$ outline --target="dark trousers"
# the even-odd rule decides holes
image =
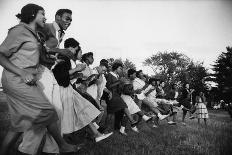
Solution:
[[[122,109],[114,113],[115,117],[114,124],[114,128],[115,130],[119,130],[121,126],[126,126],[126,121],[127,123],[128,119],[125,115],[124,117],[124,109]]]

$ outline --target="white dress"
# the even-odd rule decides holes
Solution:
[[[40,78],[39,79],[38,84],[42,89],[45,95],[51,103],[55,108],[57,112],[60,119],[61,127],[61,133],[64,134],[72,133],[73,132],[81,129],[86,126],[97,117],[100,113],[100,111],[93,105],[87,100],[84,98],[77,92],[73,89],[71,85],[65,88],[61,86],[59,86],[53,74],[50,70],[45,67],[42,67],[43,71]]]
[[[141,89],[145,86],[145,82],[142,80],[138,78],[135,78],[133,81],[133,88],[134,90]],[[143,91],[139,94],[137,94],[138,99],[141,100],[145,99],[147,97],[144,95],[144,91]]]
[[[63,133],[68,134],[66,133],[71,133],[75,131],[79,130],[86,126],[94,120],[100,113],[100,111],[91,103],[83,97],[76,91],[73,89],[71,85],[67,86],[69,87],[60,87],[61,100],[63,104],[63,114],[61,130],[62,132]]]
[[[122,94],[121,97],[126,104],[127,104],[129,112],[132,114],[134,114],[140,111],[141,111],[139,107],[138,106],[131,97],[132,96]]]
[[[208,111],[206,105],[203,103],[201,99],[200,100],[199,104],[198,102],[196,108],[196,112],[197,118],[208,118],[209,116],[208,115]]]

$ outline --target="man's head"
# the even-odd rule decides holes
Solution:
[[[127,72],[128,78],[132,80],[134,80],[136,77],[136,70],[134,69],[129,69]]]
[[[144,77],[142,70],[140,70],[136,72],[136,77],[140,78],[141,79],[145,78]]]
[[[56,12],[55,16],[55,20],[59,26],[62,30],[67,30],[67,29],[70,25],[72,21],[72,11],[68,9],[60,9]]]
[[[70,49],[71,53],[72,51],[76,60],[77,59],[80,60],[82,55],[81,47],[80,46],[78,41],[77,41],[73,38],[69,38],[65,40],[64,43],[64,48],[66,48]]]
[[[106,59],[102,59],[100,62],[99,69],[99,73],[101,74],[105,74],[107,72],[108,68],[108,61]]]
[[[88,52],[88,53],[83,54],[81,60],[81,62],[85,62],[87,65],[91,65],[94,61],[93,54],[92,52]]]
[[[114,62],[112,66],[112,71],[118,73],[116,74],[121,74],[122,73],[123,65],[121,62]]]
[[[165,85],[165,83],[162,79],[160,82],[160,86],[163,88]]]

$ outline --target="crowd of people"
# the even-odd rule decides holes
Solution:
[[[97,67],[91,68],[94,60],[94,56],[92,52],[82,54],[80,43],[75,38],[69,38],[64,41],[64,48],[60,48],[65,33],[72,21],[72,11],[68,9],[59,9],[55,15],[55,21],[47,24],[43,7],[34,4],[27,4],[21,9],[21,13],[16,16],[20,19],[20,23],[10,29],[6,38],[0,46],[0,65],[4,67],[2,78],[3,89],[7,97],[7,102],[11,119],[11,126],[1,146],[0,154],[6,154],[20,136],[22,136],[22,141],[18,148],[19,152],[33,155],[37,153],[43,139],[45,139],[42,147],[42,151],[48,153],[63,153],[76,152],[82,147],[70,144],[64,140],[63,135],[73,133],[86,127],[88,127],[92,133],[93,139],[97,142],[110,137],[115,131],[127,137],[126,126],[129,122],[131,129],[135,132],[140,132],[137,127],[141,119],[150,124],[155,128],[159,126],[159,121],[166,119],[168,124],[172,125],[176,124],[176,115],[182,108],[183,112],[183,117],[182,122],[184,123],[187,112],[196,113],[199,121],[202,117],[206,121],[208,114],[205,104],[205,98],[203,93],[199,92],[196,98],[197,102],[196,108],[191,104],[192,100],[192,94],[194,90],[189,88],[189,84],[187,82],[180,98],[176,83],[172,85],[172,89],[168,92],[164,91],[165,82],[160,79],[152,77],[148,79],[144,78],[142,70],[137,71],[131,68],[127,72],[127,77],[122,77],[123,64],[119,62],[114,62],[111,67],[106,59],[102,59]],[[148,115],[143,109],[144,105],[151,113]],[[113,129],[109,128],[113,117],[114,118]],[[107,104],[106,109],[102,106],[103,101]],[[138,115],[140,119],[135,119],[132,115]],[[102,115],[106,115],[106,119],[103,119]]]

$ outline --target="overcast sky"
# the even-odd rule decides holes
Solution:
[[[73,12],[73,21],[69,29],[67,30],[65,38],[73,37],[80,42],[84,53],[89,51],[94,52],[95,61],[94,66],[103,58],[117,58],[128,59],[135,63],[138,69],[143,69],[147,73],[152,74],[149,69],[143,67],[142,62],[148,57],[160,51],[174,51],[181,52],[196,61],[204,61],[204,65],[208,68],[216,59],[221,52],[226,51],[226,46],[232,46],[232,1],[228,0],[150,0],[62,0],[0,0],[0,17],[1,21],[0,28],[0,42],[2,42],[6,36],[8,28],[18,23],[15,14],[19,13],[23,6],[30,2],[41,5],[45,10],[47,22],[52,22],[56,11],[61,8],[70,8]]]

